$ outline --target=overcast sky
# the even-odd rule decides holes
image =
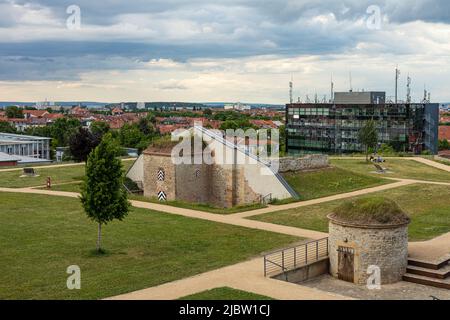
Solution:
[[[294,81],[294,96],[329,96],[331,74],[337,91],[349,90],[351,71],[353,90],[383,90],[390,96],[394,94],[395,65],[401,69],[399,94],[403,100],[406,93],[406,78],[409,72],[412,78],[413,99],[418,100],[422,97],[425,83],[431,93],[433,102],[450,102],[450,2],[446,0],[328,0],[315,1],[295,0],[224,0],[220,1],[186,0],[76,0],[64,1],[36,0],[32,1],[12,0],[0,0],[0,101],[40,101],[46,98],[55,101],[199,101],[238,101],[282,104],[288,102],[288,83],[292,74]],[[73,24],[73,15],[66,10],[71,5],[79,6],[81,12],[80,29]]]

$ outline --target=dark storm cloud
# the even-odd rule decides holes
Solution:
[[[414,1],[372,0],[367,1],[355,0],[332,1],[254,0],[203,1],[197,0],[150,0],[119,1],[65,0],[61,1],[39,0],[28,1],[20,0],[0,0],[0,30],[11,30],[12,34],[32,20],[35,38],[0,40],[0,78],[5,80],[38,79],[62,79],[78,77],[81,72],[95,70],[140,68],[145,62],[155,58],[163,58],[183,61],[194,58],[230,58],[272,54],[289,56],[307,54],[337,54],[353,48],[362,41],[379,44],[383,51],[384,39],[363,25],[354,23],[365,16],[368,5],[379,5],[383,15],[387,16],[390,22],[401,24],[417,20],[446,23],[450,22],[450,2],[443,0],[418,0]],[[35,21],[20,10],[40,10],[55,21],[55,29],[63,27],[67,17],[66,8],[74,3],[82,9],[82,25],[91,27],[91,34],[84,39],[71,39],[66,35],[52,34],[47,38],[43,35],[49,26],[39,24],[39,13]],[[104,33],[104,29],[116,26],[122,31],[131,25],[135,27],[124,34]],[[331,21],[321,24],[313,19],[319,16],[332,17]],[[186,24],[192,25],[192,34]],[[138,34],[142,29],[147,31],[142,35]],[[212,28],[208,33],[203,28]],[[179,21],[185,23],[176,27]],[[393,53],[396,48],[392,46]]]

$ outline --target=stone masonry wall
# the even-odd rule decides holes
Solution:
[[[168,200],[176,200],[175,183],[176,176],[175,171],[175,167],[172,162],[170,156],[165,156],[144,154],[144,159],[144,196],[147,197],[156,198],[161,190],[166,194]],[[164,181],[159,181],[157,176],[159,168],[164,171]]]
[[[257,194],[250,186],[247,179],[245,177],[245,169],[243,165],[238,165],[236,169],[237,185],[237,192],[235,201],[237,205],[240,205],[256,203],[261,201],[261,195]]]
[[[367,270],[370,265],[375,265],[381,268],[381,284],[387,284],[394,283],[402,280],[402,277],[406,271],[408,252],[408,238],[407,225],[393,228],[379,229],[371,229],[343,226],[330,221],[329,226],[330,266],[330,272],[332,276],[338,278],[338,252],[337,250],[339,246],[350,247],[355,250],[354,263],[354,282],[360,284],[366,284],[368,277]]]
[[[253,191],[245,177],[244,171],[244,167],[239,166],[226,165],[188,164],[174,165],[171,160],[170,155],[144,154],[144,182],[144,196],[156,198],[160,191],[166,192],[167,200],[179,200],[196,203],[203,203],[212,205],[217,207],[228,208],[237,205],[242,205],[255,203],[260,201],[260,195]],[[164,181],[158,181],[157,173],[159,169],[163,169],[165,176]]]
[[[209,203],[210,187],[210,166],[203,164],[184,164],[176,166],[176,199],[196,203]]]
[[[316,154],[318,155],[308,155],[304,157],[299,158],[293,157],[284,157],[279,159],[279,172],[281,173],[288,172],[292,172],[306,170],[310,170],[324,168],[329,166],[329,159],[327,155]]]

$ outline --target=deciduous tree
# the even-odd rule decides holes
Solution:
[[[378,140],[378,135],[375,121],[374,120],[370,120],[366,122],[366,124],[360,129],[359,134],[359,142],[364,146],[364,150],[366,155],[366,162],[369,162],[369,156],[368,158],[369,150],[370,148],[374,148],[377,146]]]
[[[86,177],[82,187],[81,201],[87,216],[98,224],[97,252],[102,252],[101,245],[101,236],[102,226],[116,219],[122,221],[129,212],[130,204],[127,199],[127,194],[123,187],[123,170],[121,160],[116,157],[118,153],[118,148],[110,134],[106,134],[100,143],[89,156],[86,165]]]

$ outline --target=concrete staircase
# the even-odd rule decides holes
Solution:
[[[407,273],[403,276],[403,280],[406,281],[424,285],[436,287],[450,290],[450,256],[446,256],[446,257],[436,262],[433,262],[410,258],[408,260]]]

